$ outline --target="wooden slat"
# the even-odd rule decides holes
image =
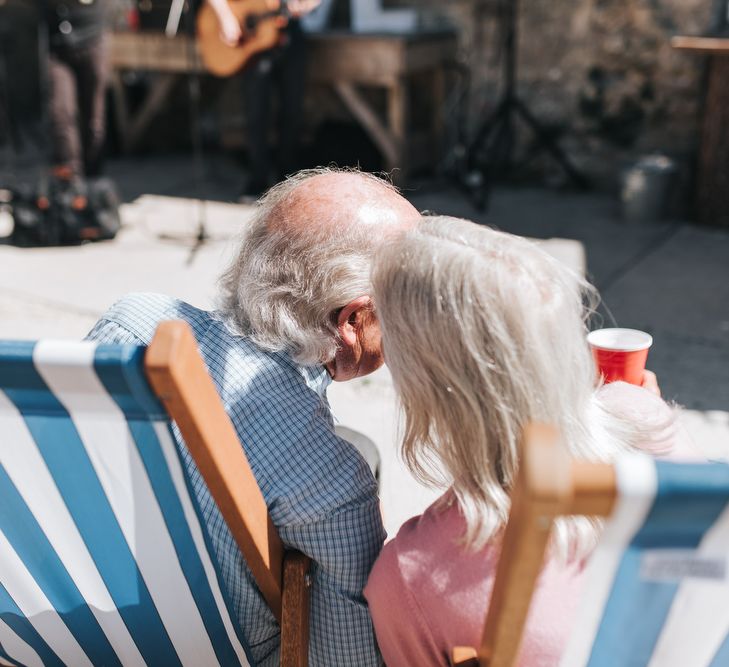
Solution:
[[[571,463],[572,489],[572,498],[563,510],[563,514],[606,517],[612,513],[617,495],[617,483],[615,469],[611,464],[598,464],[579,461]]]
[[[116,127],[121,140],[121,147],[123,152],[127,152],[129,144],[129,128],[130,122],[126,91],[121,74],[118,70],[114,70],[111,74],[110,79],[110,86],[112,94],[112,101],[114,112],[114,119],[116,123]]]
[[[390,86],[397,78],[405,67],[404,52],[405,43],[397,39],[367,38],[353,39],[341,38],[318,40],[314,37],[310,41],[307,52],[309,79],[315,83],[330,84],[334,81],[345,80],[352,83],[379,86]]]
[[[724,54],[729,55],[729,38],[693,36],[674,36],[671,40],[671,46],[676,49],[707,53],[710,54]]]
[[[513,491],[509,519],[503,535],[502,546],[481,644],[477,652],[480,667],[512,667],[517,659],[535,585],[542,568],[554,519],[560,515],[581,514],[606,516],[613,510],[616,494],[616,481],[613,467],[608,464],[574,462],[560,445],[557,431],[549,426],[534,424],[525,428],[521,450],[522,454],[519,473]],[[457,646],[452,655],[454,664],[472,667],[474,648]]]
[[[531,425],[525,430],[522,447],[523,454],[518,477],[514,490],[508,524],[505,530],[490,603],[479,653],[480,662],[491,667],[512,667],[517,657],[534,587],[543,564],[553,518],[570,494],[569,468],[562,467],[559,457],[554,456],[558,435],[555,429],[540,425]]]
[[[282,614],[282,574],[283,546],[267,510],[267,506],[243,451],[234,428],[219,398],[214,385],[198,352],[196,342],[188,325],[178,320],[160,323],[145,356],[145,370],[151,386],[180,429],[185,442],[268,604],[280,622]]]
[[[729,164],[727,160],[729,153],[729,88],[727,84],[729,73],[729,58],[714,54],[710,59],[701,136],[701,147],[699,156],[696,200],[699,223],[729,227]]]
[[[671,47],[710,56],[708,77],[702,125],[702,133],[696,189],[697,218],[700,223],[710,225],[729,226],[729,170],[726,159],[729,142],[729,132],[727,128],[729,89],[726,84],[729,71],[729,37],[675,36],[671,41]]]
[[[405,60],[404,69],[400,74],[410,74],[430,70],[445,63],[453,64],[456,60],[457,46],[457,39],[455,33],[420,39],[409,44],[405,52]]]
[[[445,114],[446,94],[446,74],[443,67],[436,67],[432,73],[432,79],[433,109],[431,121],[431,143],[432,151],[430,158],[432,164],[436,164],[440,161],[444,145]],[[411,164],[419,160],[413,155],[411,158]]]
[[[296,551],[289,551],[285,554],[283,569],[283,612],[281,626],[281,654],[280,661],[281,667],[306,667],[308,660],[309,630],[310,558]]]
[[[129,69],[165,72],[185,73],[194,71],[199,72],[205,71],[193,39],[183,33],[169,39],[163,33],[149,32],[118,32],[112,34],[111,40],[110,57],[112,66],[117,69]]]
[[[384,156],[389,169],[398,166],[398,162],[401,157],[400,142],[383,123],[374,111],[350,82],[338,81],[333,85],[335,90],[349,111],[362,126],[374,143]]]
[[[475,648],[469,647],[455,647],[452,652],[452,664],[456,667],[479,667],[478,654]]]
[[[444,62],[455,61],[457,42],[455,34],[385,35],[355,35],[351,33],[311,35],[308,46],[309,76],[312,82],[328,84],[338,79],[364,85],[390,86],[395,84],[399,78],[442,66]]]
[[[150,91],[146,96],[141,106],[129,123],[124,134],[123,147],[125,151],[132,151],[137,147],[143,137],[151,122],[165,105],[171,92],[179,78],[179,74],[167,72],[158,75]]]

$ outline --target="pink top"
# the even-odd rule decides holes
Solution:
[[[374,567],[364,592],[369,604],[378,641],[388,667],[449,665],[453,646],[479,646],[499,553],[499,544],[494,540],[478,552],[466,552],[459,544],[465,533],[465,522],[452,495],[447,493],[420,516],[412,518],[402,526],[396,538],[386,544]],[[567,640],[582,587],[582,567],[580,563],[564,565],[549,560],[538,580],[523,638],[518,666],[545,667],[557,665]],[[613,383],[603,388],[603,399],[625,414],[637,410],[648,421],[664,422],[670,415],[670,408],[662,401],[643,389],[623,383]],[[656,455],[679,459],[697,459],[694,453],[676,437],[676,428],[672,426],[661,431],[644,449]]]

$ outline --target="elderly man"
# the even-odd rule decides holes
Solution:
[[[191,325],[206,363],[239,436],[283,541],[313,557],[310,665],[376,665],[381,663],[362,589],[384,539],[375,482],[366,463],[353,447],[335,435],[325,392],[331,380],[343,381],[371,373],[383,363],[379,328],[370,299],[369,273],[372,256],[382,243],[414,225],[419,216],[414,208],[386,183],[368,174],[325,170],[301,173],[276,186],[261,200],[251,223],[247,226],[237,257],[221,278],[221,310],[206,312],[174,299],[158,295],[131,295],[114,305],[96,325],[88,337],[103,342],[149,344],[158,321],[181,318]],[[259,665],[278,665],[279,630],[181,439],[176,433],[234,609]]]

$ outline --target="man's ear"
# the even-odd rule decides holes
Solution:
[[[372,299],[368,296],[360,296],[350,302],[341,309],[337,316],[337,329],[341,339],[344,344],[350,346],[354,345],[357,341],[357,332],[361,325],[361,317],[364,312],[372,310]]]

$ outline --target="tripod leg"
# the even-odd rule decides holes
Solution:
[[[587,178],[576,169],[562,149],[520,99],[515,97],[513,103],[516,110],[533,131],[539,145],[549,152],[560,165],[566,173],[578,187],[585,189],[589,187],[589,182]]]
[[[501,101],[488,117],[483,121],[476,134],[468,146],[468,154],[473,155],[482,148],[483,145],[488,143],[489,138],[496,132],[498,127],[504,116],[508,111],[506,97]]]
[[[499,169],[508,170],[510,162],[510,155],[513,142],[513,126],[509,113],[509,103],[505,97],[481,126],[476,136],[469,146],[467,157],[467,180],[477,174],[477,182],[466,183],[474,199],[474,203],[479,211],[486,211],[489,202],[492,182],[496,173]]]

